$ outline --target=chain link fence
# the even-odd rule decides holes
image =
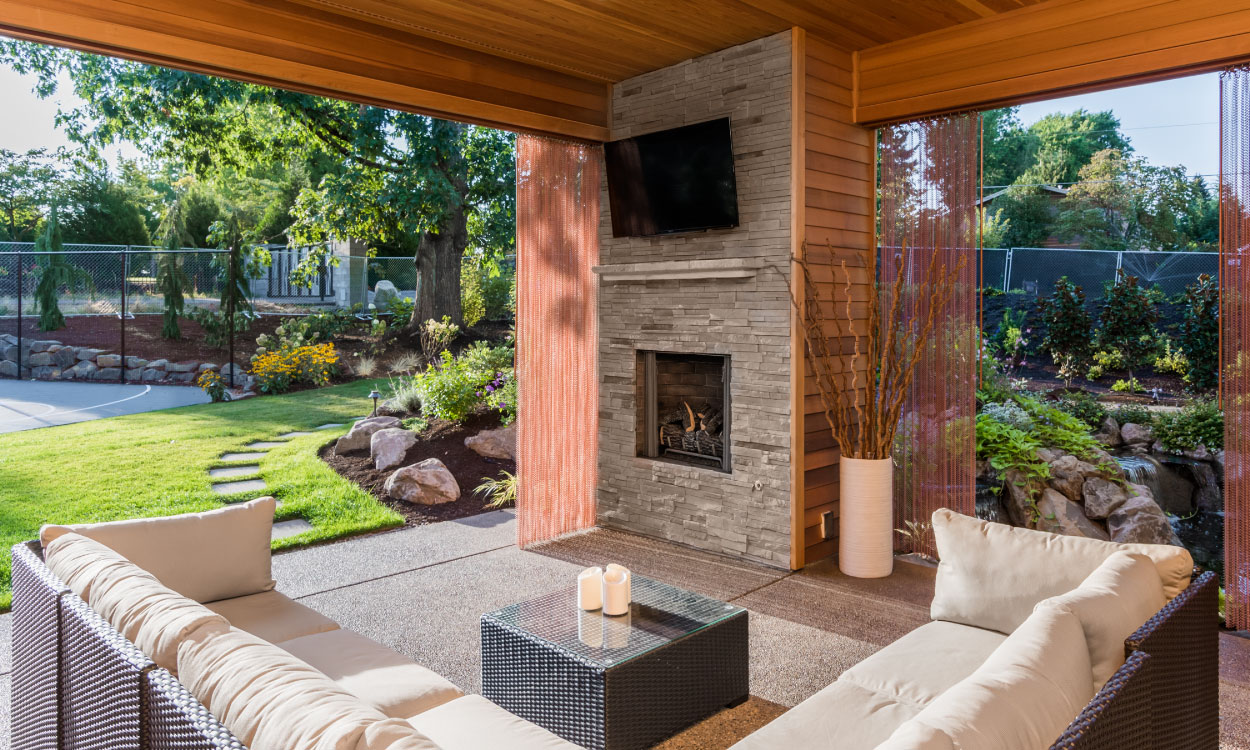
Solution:
[[[1053,290],[1055,281],[1064,276],[1084,290],[1089,299],[1101,298],[1104,284],[1124,275],[1136,276],[1144,287],[1158,286],[1168,297],[1181,293],[1203,273],[1216,278],[1219,268],[1218,254],[1210,252],[1111,251],[1061,248],[985,248],[982,253],[981,286],[1006,291],[1021,291],[1031,295],[1043,295]]]

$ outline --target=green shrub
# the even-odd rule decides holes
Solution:
[[[506,267],[496,276],[486,275],[483,280],[483,294],[485,306],[485,319],[490,320],[501,320],[508,319],[514,316],[513,296],[513,289],[515,281],[515,270]]]
[[[326,312],[320,312],[306,316],[289,318],[277,327],[272,335],[262,334],[256,338],[256,342],[261,351],[275,351],[288,350],[319,343],[326,343],[356,325],[358,321],[352,312],[347,310],[337,310]]]
[[[514,365],[515,349],[508,345],[492,346],[486,341],[477,341],[462,351],[460,357],[468,368],[483,375],[492,375],[498,372],[511,369]]]
[[[484,273],[476,258],[466,257],[461,260],[461,309],[463,321],[466,326],[472,327],[482,320],[486,314],[486,305],[484,292],[483,277]]]
[[[1042,351],[1050,354],[1066,384],[1070,387],[1072,379],[1085,370],[1091,357],[1093,321],[1085,305],[1085,295],[1081,287],[1073,284],[1065,276],[1056,281],[1054,291],[1049,298],[1040,299],[1037,305],[1047,333],[1041,343]]]
[[[1174,373],[1185,377],[1189,371],[1191,366],[1185,353],[1179,346],[1174,349],[1170,338],[1164,341],[1164,350],[1155,358],[1154,367],[1157,373]]]
[[[427,358],[433,360],[445,352],[460,333],[460,328],[452,322],[449,316],[444,316],[440,322],[430,319],[423,323],[420,330],[420,341],[422,352]]]
[[[1188,365],[1185,375],[1186,380],[1194,389],[1206,389],[1214,387],[1218,380],[1219,344],[1219,322],[1218,318],[1219,292],[1217,281],[1207,274],[1198,276],[1196,283],[1187,287],[1184,296],[1184,310],[1180,330],[1179,347],[1184,354]]]
[[[1157,305],[1149,293],[1139,285],[1137,277],[1125,275],[1116,280],[1104,283],[1104,293],[1097,344],[1100,350],[1118,353],[1130,378],[1134,369],[1150,361],[1158,348],[1157,333],[1154,326],[1158,319]]]
[[[1111,387],[1111,390],[1118,393],[1139,393],[1144,391],[1144,387],[1134,376],[1127,380],[1121,379],[1116,380]]]
[[[449,351],[443,350],[439,366],[429,365],[426,371],[413,376],[416,392],[420,401],[422,414],[428,418],[437,418],[455,422],[464,421],[482,402],[481,392],[488,381],[483,381],[481,373],[473,370],[462,360],[456,360]]]
[[[1064,394],[1055,404],[1056,408],[1075,417],[1092,429],[1098,430],[1107,415],[1107,410],[1093,395],[1083,391]]]
[[[386,312],[392,316],[392,320],[397,323],[405,323],[412,318],[415,300],[400,295],[393,298],[388,302]]]
[[[416,380],[411,378],[390,379],[388,386],[390,394],[387,400],[392,401],[400,408],[410,413],[418,413],[421,408],[421,399]]]
[[[504,470],[502,479],[484,478],[482,483],[475,489],[473,494],[488,500],[485,507],[493,509],[505,507],[516,503],[518,484],[517,477]]]
[[[1091,380],[1097,380],[1104,376],[1108,371],[1122,369],[1125,364],[1122,354],[1117,350],[1106,351],[1098,349],[1092,357],[1094,363],[1088,368],[1087,377]]]
[[[1033,421],[1029,414],[1018,404],[1008,401],[1009,402],[991,403],[986,405],[981,409],[981,414],[996,421],[1026,432],[1030,431],[1033,426]]]
[[[1143,406],[1130,404],[1126,404],[1112,409],[1108,414],[1120,425],[1131,423],[1147,426],[1153,426],[1155,419],[1155,413]]]
[[[1196,400],[1189,403],[1179,412],[1163,413],[1156,418],[1154,428],[1156,436],[1167,450],[1177,452],[1196,449],[1201,445],[1212,451],[1222,449],[1224,445],[1224,416],[1215,401]]]
[[[517,412],[517,384],[514,370],[510,368],[504,371],[499,372],[494,380],[486,386],[483,397],[488,405],[500,412],[503,424],[511,424],[515,419]]]

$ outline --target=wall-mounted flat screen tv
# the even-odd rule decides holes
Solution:
[[[737,226],[739,221],[729,118],[723,118],[606,143],[605,158],[613,232],[616,237],[643,236]]]

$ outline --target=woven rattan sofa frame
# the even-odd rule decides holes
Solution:
[[[246,750],[243,745],[167,671],[158,667],[65,586],[44,564],[38,541],[13,546],[13,566],[11,736],[14,750]],[[1128,659],[1053,745],[1051,750],[1218,750],[1218,583],[1210,572],[1197,576],[1191,585],[1125,641]]]

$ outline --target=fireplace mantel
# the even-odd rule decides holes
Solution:
[[[597,266],[592,269],[606,283],[632,281],[721,279],[742,279],[753,278],[765,261],[761,258],[727,258],[711,260],[682,260]]]

